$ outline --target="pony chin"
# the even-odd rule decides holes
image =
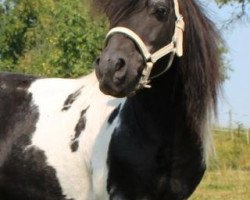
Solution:
[[[108,90],[106,89],[101,85],[99,85],[99,87],[102,93],[106,95],[112,96],[118,98],[123,98],[127,96],[127,94],[123,91]]]
[[[108,87],[105,85],[101,83],[99,83],[99,87],[102,93],[104,93],[106,95],[112,96],[118,98],[125,98],[123,97],[132,96],[130,95],[134,94],[135,89],[135,85],[134,87],[127,87],[123,86],[117,87],[115,86],[111,87],[113,86],[108,86]]]

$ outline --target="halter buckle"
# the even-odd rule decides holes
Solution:
[[[176,22],[178,22],[182,20],[183,20],[183,16],[181,15],[179,15],[176,20]]]
[[[177,28],[178,28],[182,30],[184,32],[185,27],[185,23],[183,19],[183,17],[181,14],[179,17],[178,15],[176,22],[175,21],[176,27]]]

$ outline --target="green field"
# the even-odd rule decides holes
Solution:
[[[215,161],[211,165],[200,185],[192,196],[191,200],[250,200],[250,146],[247,142],[244,134],[236,134],[233,141],[230,134],[224,133],[215,133],[214,137],[216,149],[217,156]]]

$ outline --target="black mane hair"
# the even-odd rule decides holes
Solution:
[[[136,10],[137,6],[142,2],[139,0],[116,0],[93,0],[93,7],[96,8],[105,14],[109,19],[111,24],[116,24],[116,22],[120,21],[122,18],[127,16]],[[142,0],[144,1],[146,0]]]
[[[206,122],[211,116],[212,112],[217,113],[217,101],[219,88],[222,79],[221,77],[220,62],[219,55],[220,57],[219,45],[222,41],[218,32],[215,26],[206,16],[201,6],[194,0],[190,0],[188,1],[180,1],[181,12],[185,20],[186,26],[184,36],[184,55],[182,59],[180,59],[179,66],[177,66],[184,85],[184,93],[185,97],[187,118],[191,127],[198,133],[208,134],[203,131],[205,127],[204,126]],[[203,138],[206,135],[202,135]]]

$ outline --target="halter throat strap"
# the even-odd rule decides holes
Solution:
[[[143,71],[142,75],[138,84],[136,87],[136,90],[144,88],[148,88],[152,87],[149,84],[151,79],[159,76],[166,72],[171,66],[175,55],[179,56],[180,58],[183,54],[183,33],[185,28],[185,24],[183,18],[183,17],[180,13],[178,0],[173,0],[174,2],[174,6],[176,18],[174,34],[170,43],[152,54],[149,52],[148,48],[140,37],[136,33],[129,29],[124,27],[116,27],[110,30],[107,35],[106,38],[106,43],[114,34],[118,33],[126,35],[129,38],[137,45],[143,58],[146,65]],[[161,73],[155,76],[150,78],[150,75],[154,65],[158,60],[167,55],[169,54],[172,53],[170,57],[168,65],[167,65],[165,70]]]

